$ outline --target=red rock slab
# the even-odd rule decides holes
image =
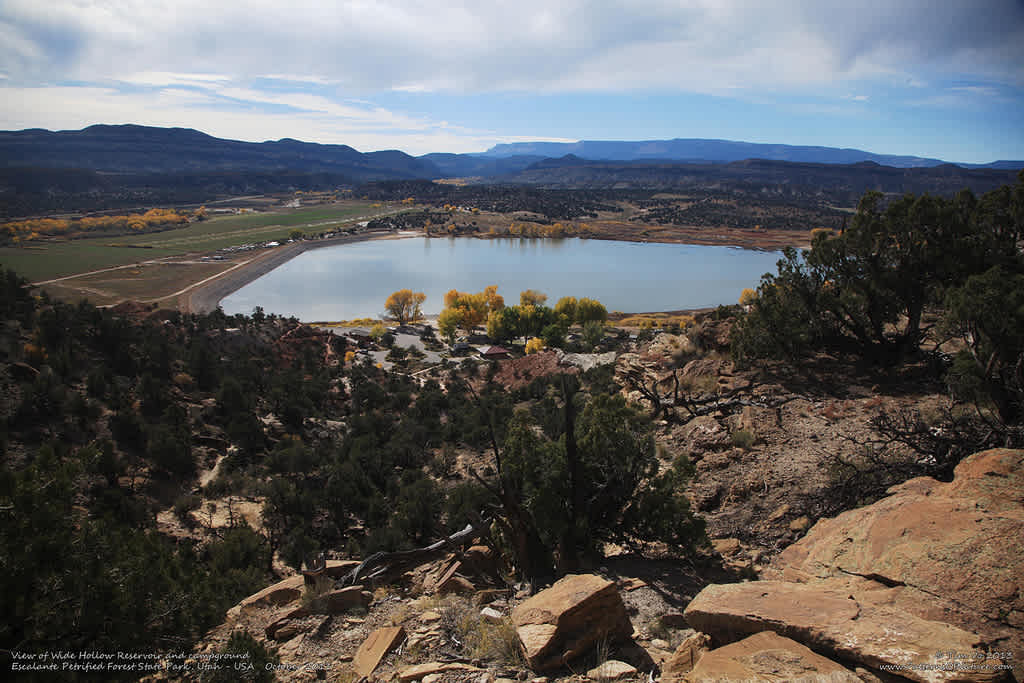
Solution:
[[[969,671],[941,669],[936,665],[946,652],[954,652],[976,657],[980,651],[981,637],[945,623],[925,620],[899,609],[858,601],[854,595],[810,585],[775,581],[756,581],[744,583],[708,586],[698,594],[685,611],[686,618],[693,628],[710,635],[717,643],[729,643],[761,631],[770,630],[838,659],[858,662],[880,671],[898,671],[899,675],[914,681],[1001,681],[1006,673],[978,668]]]
[[[353,657],[353,666],[357,674],[361,677],[369,677],[377,667],[384,656],[400,644],[405,638],[405,631],[401,625],[397,626],[380,628],[373,631],[360,646]]]
[[[574,575],[570,574],[517,606],[513,612],[512,619],[530,667],[536,671],[556,669],[586,652],[601,640],[612,641],[629,638],[633,629],[617,587],[615,583],[594,575]]]
[[[862,683],[860,678],[846,668],[831,660],[818,654],[801,644],[770,631],[765,631],[704,654],[687,677],[687,682],[712,681],[722,683],[748,681],[780,682],[799,681],[803,683]]]

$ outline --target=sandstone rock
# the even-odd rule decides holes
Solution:
[[[701,450],[728,447],[731,442],[729,433],[715,418],[709,415],[704,415],[692,419],[683,426],[681,434],[685,444],[690,450]]]
[[[618,584],[621,589],[627,591],[631,591],[648,586],[647,582],[641,579],[634,577],[626,577],[619,580]]]
[[[659,333],[652,341],[648,348],[648,353],[655,356],[666,356],[691,354],[696,352],[696,348],[692,341],[684,334],[677,335],[666,333]]]
[[[365,607],[369,605],[372,599],[372,594],[364,591],[362,586],[352,586],[331,591],[322,596],[325,611],[329,614],[337,614],[342,613],[356,607]]]
[[[306,607],[298,606],[278,613],[264,629],[265,634],[268,640],[286,640],[289,638],[278,637],[278,632],[294,620],[303,618],[310,615],[310,611]]]
[[[513,612],[512,618],[529,664],[536,671],[556,669],[584,653],[601,640],[613,641],[628,638],[633,629],[615,583],[594,575],[567,575],[547,589],[542,591],[520,604]]]
[[[701,377],[716,377],[723,372],[725,364],[723,361],[710,358],[702,358],[689,361],[682,369],[680,373],[680,380],[685,381],[692,381]]]
[[[464,567],[462,561],[452,561],[442,572],[437,579],[435,586],[435,590],[440,594],[453,593],[460,594],[475,591],[475,586],[469,581],[456,573]]]
[[[301,624],[293,621],[291,621],[277,629],[274,635],[274,640],[282,642],[290,640],[304,631]]]
[[[688,677],[689,681],[799,681],[803,683],[862,683],[856,675],[835,662],[819,655],[799,643],[770,631],[764,631],[737,642],[709,652],[702,656]]]
[[[710,635],[717,641],[727,643],[747,635],[769,630],[841,659],[859,662],[876,669],[883,667],[912,667],[900,670],[900,675],[916,681],[960,681],[999,680],[998,676],[986,676],[978,670],[965,677],[963,672],[916,669],[922,663],[935,662],[941,652],[977,653],[982,640],[978,636],[944,623],[922,619],[902,610],[858,601],[847,593],[802,584],[773,581],[757,581],[747,583],[709,586],[700,592],[685,610],[686,618],[694,628]]]
[[[811,526],[810,519],[806,516],[802,516],[790,522],[789,527],[790,530],[796,532],[800,532],[804,531]]]
[[[456,662],[447,663],[437,662],[430,662],[402,668],[398,672],[398,679],[404,683],[409,681],[420,680],[429,675],[452,671],[475,672],[482,671],[478,667]]]
[[[242,611],[247,611],[251,608],[256,608],[270,606],[281,606],[299,599],[302,595],[304,582],[303,576],[297,575],[283,580],[264,589],[242,600],[237,607]]]
[[[732,319],[728,319],[716,321],[706,317],[701,323],[695,334],[697,340],[700,345],[705,348],[722,351],[728,350],[730,346],[730,338],[731,328],[733,323]]]
[[[359,647],[353,658],[353,666],[357,674],[361,677],[368,677],[376,668],[384,656],[400,644],[405,637],[405,632],[402,626],[393,626],[374,630]]]
[[[721,555],[729,555],[737,553],[740,549],[740,542],[737,538],[731,538],[714,539],[711,541],[715,551]]]
[[[339,579],[343,577],[360,564],[359,560],[327,560],[326,564],[325,573],[329,578],[335,579]]]
[[[679,680],[691,671],[701,658],[710,648],[710,639],[706,634],[694,632],[681,643],[662,667],[662,680],[666,683]]]
[[[485,545],[475,545],[468,548],[463,554],[463,564],[466,572],[473,576],[489,576],[497,573],[498,565],[498,558],[496,553],[489,547]]]
[[[587,672],[587,678],[594,681],[615,681],[635,676],[638,673],[636,668],[627,663],[616,660],[609,660]]]
[[[306,633],[302,633],[290,639],[278,648],[277,653],[282,660],[287,662],[289,660],[296,657],[299,653],[306,638]],[[278,640],[285,640],[283,637]]]
[[[774,510],[768,517],[768,521],[776,521],[782,518],[788,513],[790,509],[790,504],[784,503]]]
[[[832,519],[819,520],[802,539],[785,550],[766,573],[769,577],[816,584],[857,593],[858,599],[900,608],[921,618],[948,622],[1000,644],[992,649],[1024,653],[1024,556],[1020,551],[1020,539],[1024,538],[1024,450],[993,449],[970,456],[957,465],[952,483],[942,483],[929,478],[917,478],[890,489],[890,495],[874,504],[846,512]],[[1017,680],[1024,680],[1024,658],[1019,653],[1012,662]]]
[[[475,588],[474,584],[470,581],[462,576],[455,575],[450,577],[440,584],[437,589],[440,594],[466,594],[474,592]]]
[[[481,610],[480,615],[483,621],[498,624],[504,620],[504,615],[496,609],[490,607],[486,607]]]

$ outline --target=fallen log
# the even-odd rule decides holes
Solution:
[[[339,580],[338,587],[347,587],[363,581],[368,578],[378,578],[386,574],[396,573],[429,560],[447,551],[460,549],[473,541],[476,537],[485,535],[490,521],[482,520],[475,524],[467,524],[465,528],[427,546],[403,551],[385,552],[377,552],[364,559],[359,565]]]

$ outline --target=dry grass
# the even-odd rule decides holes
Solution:
[[[683,330],[694,324],[694,317],[690,315],[677,315],[653,313],[651,314],[639,315],[626,317],[615,322],[616,326],[623,327],[630,327],[642,329],[648,329],[672,327],[678,327]]]
[[[325,576],[320,576],[315,579],[312,585],[307,584],[304,589],[301,599],[301,605],[313,613],[326,612],[326,605],[324,601],[324,596],[333,589],[333,580]]]
[[[457,646],[467,658],[495,662],[512,667],[524,667],[525,663],[520,649],[518,636],[510,619],[506,616],[500,623],[491,623],[481,618],[478,607],[474,606],[468,599],[459,597],[450,597],[443,600],[437,609],[441,616],[439,624],[447,640]]]

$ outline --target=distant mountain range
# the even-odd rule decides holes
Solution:
[[[479,182],[529,185],[560,188],[663,188],[705,190],[743,185],[745,192],[787,192],[794,187],[804,197],[820,189],[842,198],[859,196],[868,188],[892,193],[911,192],[953,193],[966,186],[979,193],[1015,180],[1014,169],[1024,168],[1024,160],[952,165],[937,159],[875,154],[858,150],[707,140],[537,142],[496,145],[482,154],[428,154],[417,157],[396,150],[362,153],[346,145],[327,145],[288,139],[258,143],[220,139],[192,129],[150,127],[134,125],[94,125],[79,131],[0,131],[0,215],[25,215],[45,211],[201,201],[225,195],[354,187],[373,181],[426,180],[449,177],[477,178]]]
[[[978,195],[1016,181],[1016,171],[990,168],[964,168],[951,164],[930,167],[898,168],[867,161],[850,164],[834,164],[750,159],[725,163],[694,162],[690,163],[656,160],[630,161],[591,161],[568,155],[558,159],[544,159],[509,177],[514,184],[556,189],[621,190],[650,190],[692,192],[718,192],[728,190],[748,196],[769,197],[799,197],[806,200],[816,197],[844,206],[853,206],[867,189],[895,195],[928,193],[949,196],[967,187]]]
[[[583,159],[608,161],[665,160],[696,162],[725,163],[750,159],[759,159],[802,163],[853,164],[866,161],[897,168],[932,167],[951,163],[943,160],[908,156],[877,154],[857,149],[753,143],[711,139],[673,139],[641,141],[580,141],[572,143],[538,142],[511,143],[495,145],[481,156],[492,158],[504,158],[520,156],[555,158],[570,155]],[[1001,160],[985,164],[955,164],[965,168],[1024,169],[1024,161]]]
[[[588,161],[668,161],[688,163],[725,163],[750,159],[827,164],[852,164],[867,161],[896,168],[934,167],[950,163],[939,159],[879,154],[853,149],[753,143],[706,139],[686,139],[635,141],[530,142],[499,144],[480,154],[430,153],[417,158],[396,150],[362,153],[346,145],[308,143],[288,138],[258,143],[220,139],[192,129],[147,127],[136,125],[94,125],[79,131],[50,131],[39,129],[0,132],[0,167],[38,167],[86,169],[111,173],[217,172],[243,170],[283,170],[350,174],[353,180],[450,177],[471,175],[487,177],[516,173],[543,159],[571,156]],[[1024,161],[1001,160],[985,164],[956,164],[963,168],[1024,169]]]

